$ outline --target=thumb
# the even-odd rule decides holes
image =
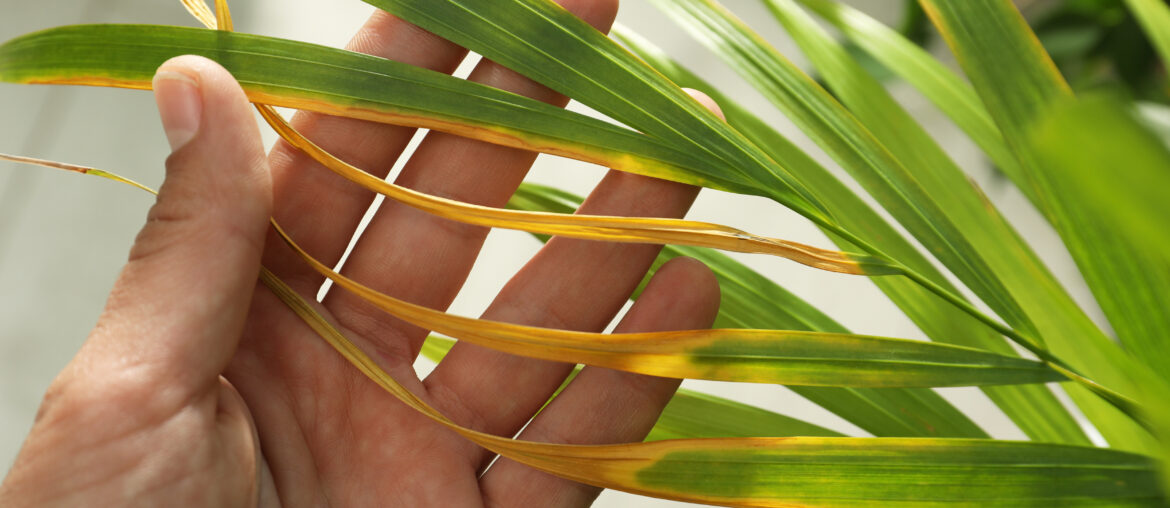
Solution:
[[[157,382],[181,382],[194,389],[212,386],[235,352],[256,282],[271,208],[271,182],[259,132],[244,93],[227,71],[211,60],[189,56],[173,59],[160,66],[153,83],[162,122],[174,153],[166,161],[166,179],[111,294],[99,323],[80,354],[90,369],[132,368]]]

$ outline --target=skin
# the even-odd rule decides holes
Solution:
[[[591,504],[600,491],[501,459],[488,468],[494,456],[407,408],[352,368],[255,280],[261,261],[311,301],[323,281],[268,231],[267,219],[274,216],[310,253],[327,264],[337,263],[373,195],[337,177],[283,143],[265,157],[251,110],[238,85],[217,63],[184,56],[163,64],[154,86],[162,118],[175,151],[168,161],[165,181],[98,324],[77,356],[51,385],[17,461],[0,488],[0,506],[251,506],[579,506]],[[516,435],[568,374],[570,365],[516,357],[460,343],[427,379],[418,379],[412,367],[427,332],[394,319],[351,295],[334,290],[318,309],[400,382],[461,425],[500,435]],[[584,331],[601,331],[619,311],[660,248],[554,238],[509,282],[482,317],[487,319]],[[345,265],[344,273],[392,296],[444,309],[462,286],[488,230],[454,223],[389,202],[383,205]],[[589,367],[519,435],[526,440],[567,443],[615,443],[642,440],[678,385],[678,381]],[[396,182],[429,193],[492,206],[503,205],[534,161],[534,154],[431,132]],[[704,328],[713,322],[720,296],[713,274],[697,261],[680,258],[662,268],[616,330],[620,332]],[[414,133],[412,129],[303,113],[292,122],[303,133],[343,159],[384,176]],[[582,213],[681,217],[693,202],[697,188],[611,171],[582,206]],[[451,73],[467,51],[380,11],[354,36],[350,49]],[[563,106],[567,99],[487,60],[469,78]],[[617,9],[616,0],[565,0],[562,5],[600,29],[608,29]]]

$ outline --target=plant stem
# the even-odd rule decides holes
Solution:
[[[1139,405],[1132,399],[1085,376],[1046,349],[1039,345],[1040,343],[977,309],[963,297],[947,289],[888,255],[875,246],[836,225],[821,224],[827,227],[834,233],[868,253],[886,262],[900,271],[902,275],[915,282],[920,286],[950,303],[965,313],[973,317],[1032,353],[1051,368],[1110,403],[1142,425],[1148,427]]]
[[[829,223],[819,224],[865,252],[886,262],[904,276],[953,305],[957,308],[985,324],[997,332],[1035,354],[1043,360],[1052,357],[1047,351],[1037,345],[1039,342],[1023,335],[1018,331],[975,308],[971,303],[961,296],[945,288],[916,271],[906,266],[874,245],[837,225]]]

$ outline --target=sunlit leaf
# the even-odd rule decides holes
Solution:
[[[447,75],[367,55],[304,43],[260,36],[177,27],[146,25],[92,25],[55,28],[17,38],[0,46],[0,80],[19,83],[72,84],[149,89],[155,70],[170,57],[194,53],[224,64],[255,102],[389,123],[428,128],[508,146],[565,156],[625,171],[711,187],[747,192],[757,192],[736,170],[709,156],[701,157],[624,128],[514,94]]]
[[[1037,154],[1050,173],[1062,175],[1052,180],[1056,192],[1077,197],[1078,223],[1083,226],[1118,232],[1116,239],[1119,243],[1102,247],[1107,250],[1133,249],[1149,260],[1144,266],[1147,272],[1134,275],[1170,281],[1170,199],[1170,152],[1160,139],[1147,129],[1120,103],[1098,97],[1086,101],[1063,104],[1048,114],[1037,127],[1033,140]],[[1135,357],[1164,373],[1170,371],[1170,350],[1167,346],[1168,335],[1157,325],[1161,320],[1157,307],[1165,308],[1166,302],[1157,300],[1157,295],[1138,293],[1150,304],[1147,309],[1135,309],[1127,322],[1118,325],[1118,334],[1126,339],[1125,344]],[[1134,285],[1130,290],[1139,291],[1144,286]],[[1118,167],[1119,161],[1124,161],[1124,167]]]
[[[470,204],[429,195],[390,183],[354,167],[330,154],[297,132],[270,107],[260,106],[260,113],[285,140],[334,172],[370,190],[434,215],[469,224],[516,229],[536,233],[615,242],[676,244],[716,248],[733,251],[774,255],[827,271],[860,275],[898,274],[901,270],[885,261],[866,255],[837,252],[788,241],[754,235],[735,228],[715,224],[675,219],[579,215],[510,210]]]
[[[646,441],[716,437],[777,437],[800,436],[840,436],[841,434],[810,423],[752,406],[708,394],[682,388],[675,393],[647,437]],[[427,338],[421,349],[421,355],[436,363],[440,362],[454,344],[454,340],[432,335]],[[577,367],[573,375],[579,372]]]
[[[1072,92],[1014,5],[1009,0],[956,1],[952,0],[922,0],[925,8],[956,56],[1020,164],[1025,180],[1057,229],[1105,313],[1125,344],[1133,341],[1134,334],[1155,330],[1164,330],[1147,342],[1163,341],[1170,331],[1170,317],[1157,302],[1170,301],[1170,270],[1153,268],[1145,255],[1127,247],[1116,230],[1102,226],[1077,196],[1056,191],[1061,169],[1043,166],[1030,143],[1030,134],[1049,109],[1072,98]],[[1050,349],[1084,374],[1131,395],[1136,392],[1128,373],[1138,366],[1102,333],[1091,333],[1087,325],[1069,327],[1070,322],[1059,320],[1050,323],[1057,332],[1045,334]],[[1079,389],[1070,389],[1070,394],[1113,446],[1134,450],[1153,449],[1149,435],[1119,411]]]
[[[283,239],[318,273],[377,307],[416,326],[499,351],[533,358],[597,366],[663,377],[820,386],[906,387],[988,385],[1060,381],[1064,377],[1039,362],[1009,357],[965,347],[899,339],[816,332],[734,329],[697,330],[627,334],[603,334],[547,329],[456,316],[399,300],[371,289],[336,272],[312,258],[274,225]]]
[[[983,293],[995,299],[1031,302],[1037,298],[1037,279],[1055,281],[1019,236],[918,122],[837,42],[792,0],[765,0],[770,9],[817,68],[836,96],[849,110],[910,172],[893,178],[911,178],[921,185],[953,222],[960,225],[963,233],[996,276],[1002,281],[1004,293]],[[1045,440],[1057,440],[1072,435],[1074,443],[1087,443],[1077,424],[1048,390],[1033,388],[1009,393],[996,390],[990,394],[1031,434],[1041,434]],[[985,334],[965,334],[960,338],[975,342],[972,346],[1012,355],[1013,349],[1000,338]],[[1005,312],[1015,307],[1014,303],[992,304],[993,308]],[[1030,322],[1015,321],[1008,315],[1009,324],[1026,327]],[[938,337],[942,341],[955,341],[950,337]]]
[[[781,167],[679,88],[646,66],[594,28],[555,3],[547,0],[501,0],[490,2],[459,0],[363,0],[369,3],[533,79],[629,126],[673,145],[708,153],[734,168],[763,194],[773,198],[819,224],[831,224],[831,219],[812,196]]]
[[[989,437],[986,433],[969,418],[932,390],[917,388],[853,388],[790,386],[791,390],[876,436],[899,437]],[[673,257],[687,256],[700,260],[710,268],[719,280],[721,297],[719,313],[714,326],[720,328],[784,329],[847,333],[847,329],[797,296],[724,254],[709,249],[667,246],[655,261],[652,272]],[[580,205],[581,198],[552,188],[524,183],[508,204],[520,208],[570,213]],[[985,389],[1047,389],[1037,384],[1007,387],[985,387]],[[977,324],[968,328],[952,327],[958,333],[967,330],[983,330]],[[943,302],[942,309],[967,317]],[[652,273],[644,279],[640,291]],[[1060,421],[1054,417],[1054,426]]]
[[[940,505],[959,501],[986,506],[1032,504],[1153,505],[1164,501],[1156,483],[1155,462],[1138,455],[1093,448],[984,440],[869,438],[748,438],[668,440],[634,444],[585,446],[525,442],[489,435],[458,426],[401,386],[317,313],[306,301],[264,269],[261,279],[308,324],[364,374],[406,404],[481,446],[521,463],[582,483],[667,499],[732,506],[787,507],[797,503],[830,506]]]

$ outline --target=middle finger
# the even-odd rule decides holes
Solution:
[[[383,204],[356,245],[343,270],[346,275],[390,296],[432,308],[446,309],[465,281],[489,230],[448,220],[387,200]],[[487,206],[503,206],[523,179],[536,157],[535,153],[431,131],[412,157],[395,183],[426,193]],[[348,292],[338,291],[329,294],[324,303],[338,321],[377,353],[376,357],[388,367],[411,363],[416,358],[427,331],[393,317]],[[564,107],[567,98],[494,62],[483,60],[468,79]],[[607,31],[617,14],[617,0],[561,0],[561,5],[602,31]]]

